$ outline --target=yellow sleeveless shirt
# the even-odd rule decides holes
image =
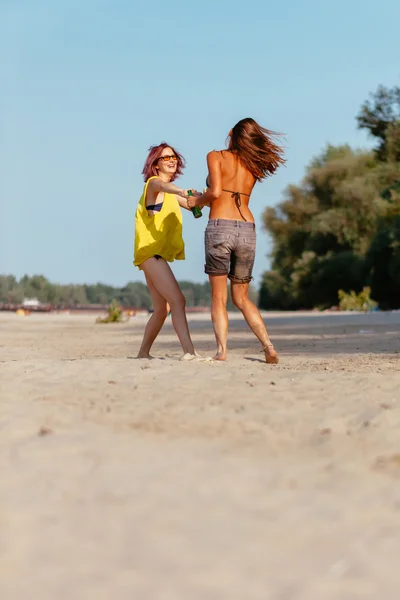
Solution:
[[[185,259],[184,246],[184,242],[182,236],[182,218],[181,209],[175,195],[171,193],[164,193],[164,198],[163,205],[160,212],[149,215],[145,203],[147,188],[149,181],[157,177],[152,177],[147,180],[144,186],[143,192],[138,204],[135,217],[134,266],[140,266],[147,259],[158,255],[169,262]]]

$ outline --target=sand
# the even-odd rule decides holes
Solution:
[[[400,314],[342,315],[264,315],[281,360],[278,366],[265,366],[257,344],[238,314],[231,316],[230,348],[227,363],[182,363],[177,360],[181,353],[169,322],[154,347],[155,361],[135,360],[147,316],[139,316],[123,324],[95,325],[95,316],[49,315],[18,316],[0,313],[0,598],[4,600],[369,600],[398,600],[400,582]],[[197,349],[207,355],[215,348],[208,314],[188,317]]]

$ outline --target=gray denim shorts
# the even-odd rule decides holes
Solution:
[[[211,275],[228,275],[229,279],[241,283],[249,283],[252,279],[252,272],[255,258],[256,242],[256,232],[254,223],[234,220],[219,219],[209,220],[205,233],[205,273]]]

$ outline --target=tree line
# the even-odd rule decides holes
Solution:
[[[338,304],[338,290],[359,292],[366,286],[371,287],[371,297],[378,302],[380,309],[400,309],[400,87],[390,89],[380,86],[362,106],[357,117],[358,128],[367,130],[377,143],[373,151],[357,150],[347,145],[326,147],[308,166],[303,181],[298,185],[288,185],[283,200],[277,206],[264,210],[263,221],[265,229],[272,237],[271,269],[264,273],[259,293],[259,305],[266,309],[326,308]]]
[[[146,285],[140,282],[130,282],[121,288],[101,283],[90,285],[84,284],[80,285],[74,284],[63,285],[51,283],[44,275],[24,276],[18,280],[14,275],[0,275],[0,303],[18,305],[22,304],[24,300],[36,298],[40,303],[57,307],[70,307],[86,305],[98,305],[107,306],[115,300],[123,307],[129,307],[139,309],[152,309],[152,302],[150,293]],[[196,283],[188,281],[180,281],[179,284],[185,297],[188,307],[209,307],[211,303],[211,289],[209,283]],[[254,301],[257,301],[257,291],[252,287],[250,294]],[[229,302],[228,309],[234,309],[233,304]]]

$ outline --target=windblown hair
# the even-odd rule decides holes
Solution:
[[[177,167],[176,171],[171,179],[172,182],[181,175],[185,166],[185,160],[182,155],[178,152],[170,145],[165,142],[161,142],[158,146],[151,146],[149,149],[149,153],[146,159],[142,172],[145,183],[150,177],[158,175],[157,163],[162,153],[165,148],[171,148],[172,152],[176,155],[177,159]]]
[[[253,118],[245,118],[240,121],[233,127],[228,144],[228,150],[237,156],[242,165],[251,172],[257,181],[259,181],[273,174],[279,166],[285,163],[283,147],[274,142],[272,138],[283,135],[261,127]]]

